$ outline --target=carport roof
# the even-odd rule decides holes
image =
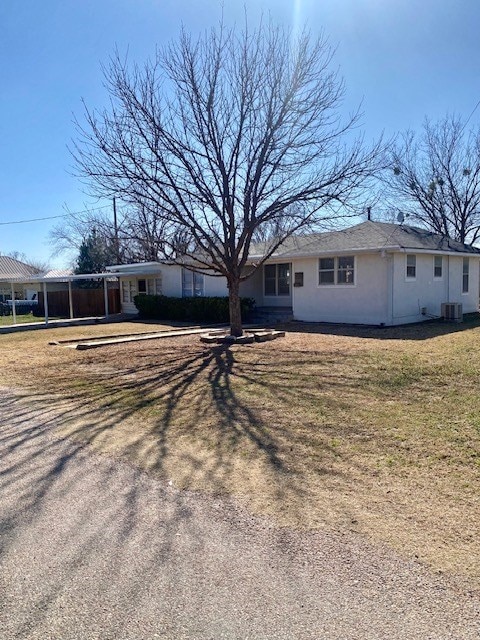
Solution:
[[[48,275],[41,275],[26,277],[13,277],[1,278],[2,282],[15,283],[30,283],[69,282],[80,280],[92,280],[99,279],[116,280],[119,275],[127,275],[138,276],[138,270],[133,272],[133,271],[118,273],[110,272],[83,274],[59,275],[50,276]]]

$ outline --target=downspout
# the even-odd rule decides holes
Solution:
[[[450,256],[447,256],[447,302],[451,301],[450,300]]]

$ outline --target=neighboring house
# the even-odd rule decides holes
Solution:
[[[10,281],[15,278],[22,279],[26,279],[32,276],[37,276],[39,272],[37,268],[7,256],[0,256],[0,302],[4,302],[12,299],[12,285]],[[30,300],[36,296],[37,289],[29,283],[15,283],[13,288],[15,299],[24,300]]]
[[[288,238],[261,268],[241,286],[241,295],[255,298],[258,307],[280,307],[290,309],[294,319],[305,321],[360,324],[395,325],[416,322],[443,315],[443,303],[461,304],[463,313],[478,311],[480,248],[465,245],[423,229],[395,224],[368,221],[343,230]],[[132,298],[138,293],[160,293],[171,296],[210,295],[227,295],[226,279],[195,274],[180,267],[157,263],[107,267],[119,276],[121,281],[123,312],[136,312]],[[253,245],[249,261],[253,264],[264,256],[265,244]],[[127,279],[122,277],[122,269],[130,273]]]

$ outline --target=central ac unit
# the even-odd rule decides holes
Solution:
[[[447,302],[441,304],[441,316],[447,321],[462,322],[463,318],[462,307],[462,303],[453,303]]]

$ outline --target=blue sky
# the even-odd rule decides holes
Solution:
[[[83,193],[84,187],[70,174],[72,161],[67,146],[74,136],[73,115],[82,116],[82,97],[91,108],[105,104],[106,95],[102,85],[101,62],[105,63],[116,47],[133,61],[142,61],[154,52],[156,44],[164,44],[176,36],[182,23],[188,31],[196,33],[217,23],[221,15],[221,1],[212,0],[0,0],[0,253],[19,251],[36,260],[48,260],[52,266],[63,266],[68,258],[54,255],[48,241],[48,232],[59,220],[22,224],[3,224],[23,220],[63,215],[67,206],[72,212],[96,205]],[[256,21],[262,12],[279,22],[296,26],[305,24],[315,33],[323,29],[337,50],[334,60],[346,82],[345,112],[351,111],[362,101],[364,115],[362,125],[368,140],[383,131],[388,135],[410,128],[419,130],[426,115],[434,120],[452,111],[467,118],[480,100],[480,2],[474,0],[224,0],[224,18],[227,23],[242,22],[245,6],[251,22]],[[479,107],[471,119],[472,125],[480,122]]]

